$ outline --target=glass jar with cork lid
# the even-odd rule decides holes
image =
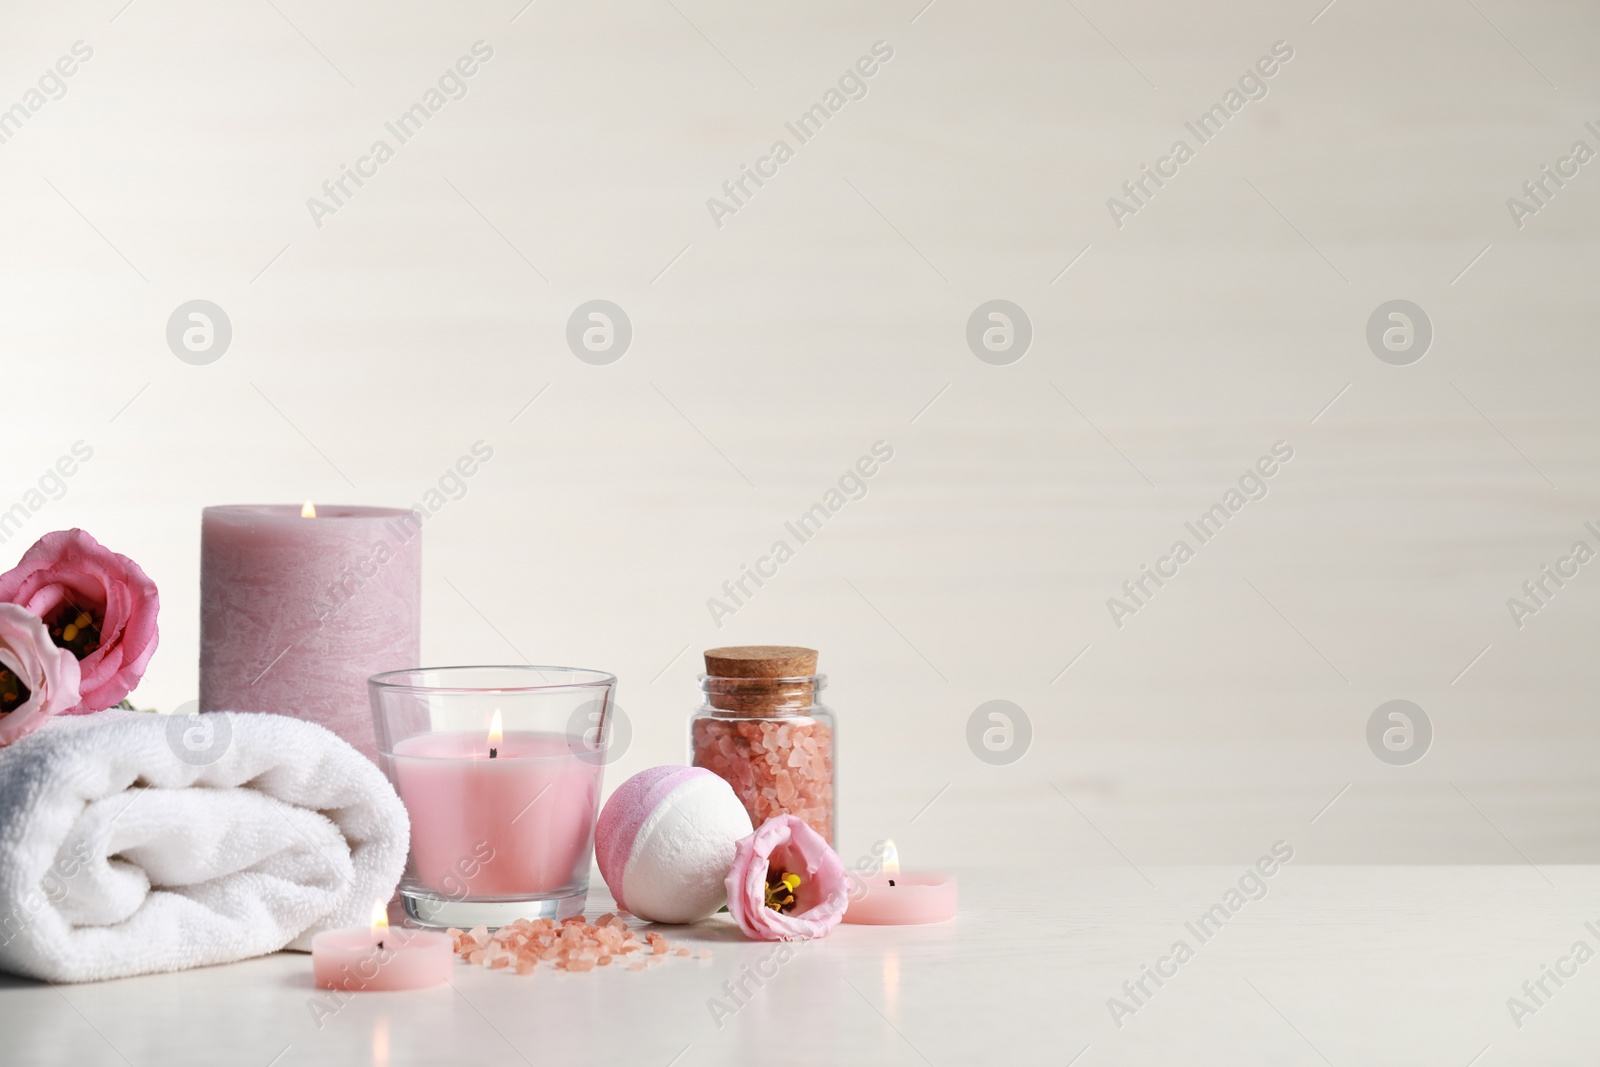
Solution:
[[[711,771],[730,783],[757,828],[771,816],[788,813],[800,818],[832,845],[834,838],[835,785],[834,766],[835,718],[816,696],[827,680],[816,672],[818,653],[812,649],[790,646],[734,646],[705,651],[705,673],[700,679],[704,701],[690,720],[690,763]]]

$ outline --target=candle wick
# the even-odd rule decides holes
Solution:
[[[384,941],[380,939],[377,943],[377,947],[381,950],[384,949]]]
[[[896,885],[895,879],[890,878],[888,884],[892,887]]]
[[[496,747],[491,747],[489,751],[489,758],[493,759],[497,757],[498,751]]]

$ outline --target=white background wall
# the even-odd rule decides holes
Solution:
[[[818,646],[841,720],[845,851],[892,832],[908,855],[951,863],[1015,862],[1044,847],[1096,862],[1247,859],[1284,836],[1313,861],[1594,861],[1599,850],[1593,643],[1600,579],[1587,568],[1519,631],[1505,601],[1600,518],[1596,495],[1594,293],[1600,164],[1590,164],[1519,230],[1505,201],[1599,122],[1592,5],[1499,0],[1266,4],[838,3],[772,6],[677,0],[349,4],[114,1],[11,8],[0,14],[0,107],[82,39],[94,57],[0,149],[0,333],[6,410],[0,504],[8,506],[80,438],[95,456],[0,554],[7,564],[44,531],[78,524],[143,564],[163,590],[162,646],[137,699],[168,709],[196,695],[199,508],[271,500],[412,504],[479,439],[495,456],[426,527],[425,651],[431,663],[533,660],[613,669],[635,734],[613,777],[681,758],[699,650],[719,643],[790,642]],[[1295,457],[1213,543],[1120,630],[1104,604],[1279,439]],[[752,602],[717,628],[705,603],[880,438],[895,458]],[[1105,203],[1280,40],[1295,56],[1137,215],[1115,226]],[[881,39],[894,58],[734,216],[715,225],[705,203]],[[315,226],[306,203],[480,39],[494,56],[338,213]],[[1437,332],[1426,358],[1403,368],[1380,363],[1363,338],[1372,309],[1395,297],[1420,303]],[[1010,367],[980,363],[963,340],[968,314],[996,296],[1022,305],[1036,330],[1031,350]],[[562,337],[572,309],[594,297],[616,301],[633,320],[633,347],[610,367],[580,363]],[[1397,696],[1424,707],[1437,735],[1420,764],[1388,767],[1366,748],[1368,715]],[[180,363],[163,338],[172,309],[194,297],[216,301],[234,324],[231,348],[207,367]],[[968,715],[996,697],[1026,709],[1034,740],[1020,763],[992,768],[967,749]]]

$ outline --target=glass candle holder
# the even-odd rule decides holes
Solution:
[[[564,918],[582,913],[586,900],[593,840],[614,705],[615,676],[579,668],[530,666],[465,666],[392,671],[368,680],[380,763],[406,808],[411,822],[410,853],[399,891],[410,922],[426,927],[500,927],[520,918]]]

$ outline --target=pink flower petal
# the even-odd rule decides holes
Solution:
[[[106,549],[80,528],[47,534],[26,552],[16,567],[0,577],[0,603],[20,605],[42,620],[75,608],[89,611],[99,619],[101,643],[77,665],[76,679],[79,698],[61,714],[82,714],[107,709],[127,696],[138,683],[158,645],[159,595],[155,585],[134,561]]]
[[[745,935],[753,940],[802,940],[823,937],[841,921],[848,901],[848,886],[843,860],[805,821],[788,813],[769,818],[753,834],[737,843],[735,860],[726,880],[729,913]],[[765,905],[769,868],[801,875],[794,911],[786,914]]]
[[[29,691],[29,699],[9,713],[0,714],[0,745],[7,745],[39,728],[47,718],[77,704],[80,699],[78,662],[69,651],[54,645],[42,620],[19,605],[0,602],[0,663],[16,675]]]

